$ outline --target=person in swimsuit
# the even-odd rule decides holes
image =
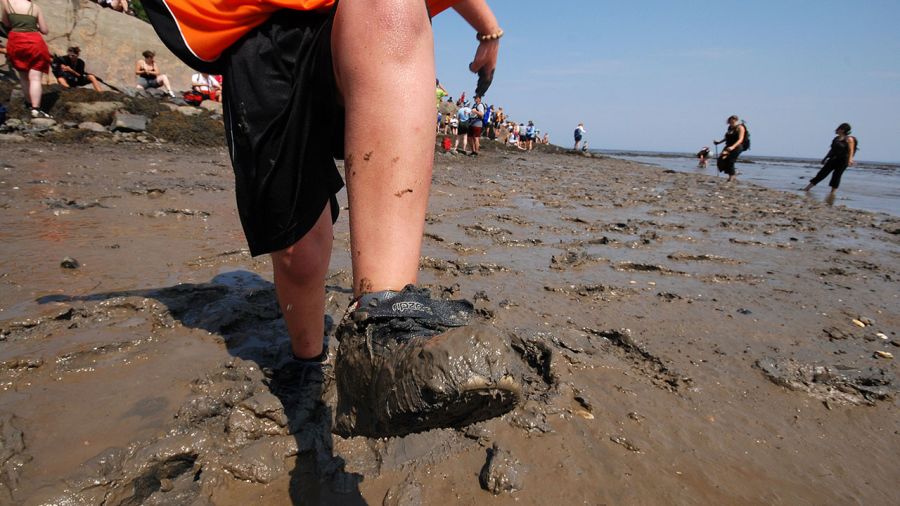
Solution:
[[[340,209],[335,196],[344,184],[334,160],[343,158],[349,203],[353,301],[336,332],[340,344],[334,364],[338,401],[334,430],[339,434],[378,437],[403,435],[439,427],[464,425],[506,413],[521,399],[521,384],[512,373],[505,373],[503,336],[470,321],[473,310],[469,302],[438,300],[416,287],[434,157],[435,133],[435,64],[431,17],[451,7],[473,27],[479,45],[469,69],[479,75],[478,94],[484,94],[494,75],[502,31],[485,0],[143,0],[143,4],[158,35],[168,48],[195,70],[224,75],[224,119],[230,155],[235,174],[238,211],[252,255],[271,254],[276,294],[290,335],[293,362],[299,367],[327,367],[330,359],[324,341],[325,282],[333,243],[333,223]],[[403,104],[401,128],[372,128],[398,115],[397,104]],[[453,357],[453,367],[440,369],[447,357]]]
[[[854,165],[854,159],[858,146],[857,138],[853,136],[851,124],[843,123],[836,128],[836,136],[832,142],[830,150],[822,162],[823,167],[804,189],[804,191],[809,191],[831,174],[830,186],[832,196],[836,193],[841,181],[844,171],[850,166]]]
[[[135,67],[135,73],[137,77],[137,82],[136,87],[140,90],[162,87],[170,98],[174,98],[175,96],[170,84],[168,76],[161,73],[158,65],[155,61],[155,52],[147,50],[142,53],[143,59],[137,61]]]
[[[719,171],[728,174],[727,182],[731,182],[736,180],[736,171],[735,164],[738,158],[743,151],[747,133],[746,128],[737,115],[732,115],[727,121],[729,127],[723,140],[714,141],[716,145],[724,143],[727,145],[720,155],[717,161],[717,166]]]
[[[49,72],[52,59],[47,46],[42,36],[49,33],[48,27],[40,7],[29,0],[0,0],[0,21],[9,29],[7,50],[7,57],[19,77],[26,102],[31,108],[31,116],[35,118],[42,117],[50,119],[50,115],[40,109],[42,97],[42,75]]]

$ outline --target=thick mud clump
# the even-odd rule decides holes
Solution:
[[[342,436],[359,435],[374,437],[398,436],[427,431],[435,428],[460,427],[499,416],[511,410],[520,400],[521,390],[516,358],[509,344],[495,328],[483,323],[468,323],[474,307],[463,301],[432,300],[427,292],[422,295],[409,289],[382,300],[364,298],[339,327],[337,337],[341,342],[336,366],[339,394],[336,429]]]

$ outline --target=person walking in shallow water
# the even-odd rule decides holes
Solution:
[[[703,149],[698,152],[697,156],[699,160],[698,163],[698,168],[706,169],[708,165],[708,159],[710,154],[710,150],[708,147],[704,147]]]
[[[832,142],[830,150],[822,162],[823,166],[820,170],[804,189],[804,191],[808,191],[826,178],[831,173],[831,178],[829,185],[831,188],[831,194],[834,195],[840,185],[841,179],[844,172],[848,167],[854,165],[854,157],[856,153],[858,145],[857,139],[851,135],[852,131],[851,125],[847,123],[843,123],[835,130],[836,136]]]
[[[747,149],[748,139],[748,133],[746,127],[737,115],[733,115],[727,119],[729,127],[725,135],[724,139],[715,141],[716,146],[725,142],[726,147],[719,156],[717,163],[718,170],[727,174],[728,178],[727,183],[736,180],[736,173],[735,164],[741,153]]]

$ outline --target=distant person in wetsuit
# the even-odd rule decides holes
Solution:
[[[852,131],[851,125],[847,123],[843,123],[835,130],[836,136],[832,142],[830,150],[822,162],[823,166],[817,174],[803,190],[808,191],[826,178],[830,174],[832,175],[829,185],[831,188],[831,195],[835,194],[840,184],[843,173],[850,166],[854,165],[854,157],[856,153],[858,145],[857,139],[851,135]]]
[[[736,175],[735,164],[738,158],[745,148],[744,147],[747,136],[747,131],[746,127],[741,121],[737,115],[733,115],[727,119],[729,127],[723,140],[714,141],[716,145],[725,143],[726,147],[719,156],[717,162],[718,171],[728,174],[728,182],[736,181]]]
[[[708,160],[710,153],[710,148],[705,147],[696,154],[699,160],[698,164],[698,168],[708,168]]]

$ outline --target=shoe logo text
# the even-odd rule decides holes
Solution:
[[[433,312],[431,308],[421,303],[417,302],[399,302],[392,305],[392,310],[399,313],[412,312],[423,312],[430,315],[433,315]]]

